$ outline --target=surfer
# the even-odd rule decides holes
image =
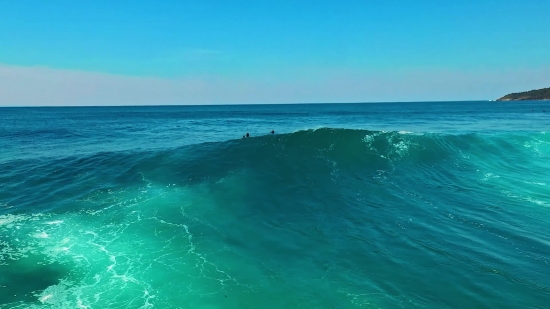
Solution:
[[[249,138],[250,136],[248,132],[246,134],[246,138]]]
[[[270,133],[273,134],[275,133],[273,129]]]

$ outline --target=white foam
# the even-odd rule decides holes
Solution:
[[[26,219],[26,216],[20,215],[14,215],[9,214],[5,215],[1,215],[0,218],[0,226],[7,226],[12,224],[18,222],[22,221]]]
[[[394,144],[395,149],[396,147],[396,152],[401,155],[402,155],[408,152],[409,148],[409,146],[406,142],[402,141],[397,142],[399,143]]]
[[[43,296],[38,300],[42,303],[44,303],[53,297],[53,294],[48,294]]]
[[[45,224],[50,225],[57,225],[63,223],[63,221],[61,220],[54,220],[56,221],[46,222],[45,223]]]
[[[189,298],[222,290],[228,282],[237,282],[224,265],[219,265],[210,259],[209,251],[205,251],[204,244],[194,238],[192,233],[197,224],[208,225],[186,214],[196,207],[202,212],[208,206],[210,197],[205,192],[193,200],[185,200],[187,191],[154,188],[146,193],[137,189],[133,195],[127,192],[103,193],[116,195],[103,204],[100,198],[96,205],[101,203],[103,207],[91,208],[98,212],[91,214],[85,211],[71,213],[35,215],[0,215],[0,235],[8,237],[0,246],[0,263],[19,259],[31,253],[45,257],[39,263],[53,263],[71,269],[66,278],[36,294],[36,304],[23,304],[25,308],[104,308],[125,306],[131,300],[133,308],[155,308],[172,296],[160,296],[154,285],[168,281],[181,282],[181,287],[166,287],[172,294],[188,285]]]
[[[532,197],[528,197],[524,200],[526,200],[532,203],[537,205],[546,207],[550,207],[550,204],[544,201],[539,200],[531,198]]]
[[[496,175],[492,173],[485,173],[484,176],[485,177],[480,180],[485,181],[487,181],[491,179],[497,178],[501,178],[500,177],[499,175]]]
[[[48,234],[47,233],[42,231],[42,232],[39,233],[34,235],[35,238],[48,238]]]
[[[523,182],[529,184],[533,184],[541,186],[549,186],[545,183],[539,182]]]
[[[399,131],[396,133],[403,135],[413,135],[422,136],[425,134],[420,132],[403,131]]]

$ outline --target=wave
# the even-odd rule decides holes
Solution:
[[[42,172],[55,172],[65,167],[77,171],[113,167],[117,168],[156,164],[160,167],[180,164],[184,167],[201,166],[208,170],[219,168],[223,170],[251,164],[274,166],[276,164],[306,166],[320,160],[341,164],[345,166],[375,169],[400,163],[433,164],[446,159],[471,156],[481,161],[490,161],[496,158],[503,161],[521,163],[536,163],[537,158],[541,159],[550,157],[550,135],[545,132],[519,134],[460,134],[418,133],[402,131],[374,131],[346,129],[320,128],[319,129],[303,130],[287,134],[269,135],[222,142],[213,142],[183,146],[171,149],[143,151],[101,152],[91,155],[54,158],[16,159],[0,164],[0,168],[6,171],[25,169],[36,174],[38,170]]]
[[[10,161],[0,165],[0,255],[10,288],[1,293],[8,308],[38,308],[44,304],[61,308],[126,306],[174,308],[193,301],[200,307],[240,297],[259,305],[269,296],[285,295],[298,305],[306,295],[316,294],[305,307],[324,308],[332,297],[338,297],[346,309],[374,303],[378,307],[394,308],[402,304],[402,298],[391,298],[392,294],[405,295],[417,304],[425,304],[425,272],[445,273],[445,278],[430,273],[430,293],[443,300],[450,294],[444,283],[452,282],[466,292],[454,292],[456,299],[468,299],[471,304],[486,304],[486,299],[472,300],[470,295],[495,293],[496,308],[524,292],[544,298],[549,286],[543,274],[549,240],[545,228],[548,203],[550,136],[546,133],[484,135],[480,134],[457,135],[322,128],[289,133],[185,146],[158,151],[110,152],[60,158]],[[37,285],[13,285],[21,278]],[[390,296],[374,297],[380,291]],[[384,287],[390,277],[393,286]],[[289,305],[282,300],[276,307]],[[476,281],[466,274],[476,274]]]
[[[9,192],[18,192],[17,188],[30,187],[34,190],[28,194],[40,200],[52,198],[62,191],[99,186],[106,188],[141,182],[144,172],[151,180],[187,185],[218,180],[231,173],[253,173],[260,177],[277,179],[284,184],[315,182],[307,179],[330,179],[334,182],[347,180],[380,181],[391,175],[416,175],[419,182],[430,178],[432,182],[453,183],[451,173],[465,172],[512,176],[528,169],[531,179],[525,180],[544,182],[543,170],[548,167],[548,158],[550,154],[550,135],[545,132],[522,134],[498,134],[494,135],[472,134],[440,134],[322,128],[313,130],[305,130],[292,133],[253,137],[245,139],[198,144],[163,150],[132,152],[102,152],[89,156],[76,156],[53,159],[40,159],[11,161],[0,164],[0,182],[4,188],[1,198],[11,198],[21,203],[26,199]],[[491,176],[469,176],[484,179]]]

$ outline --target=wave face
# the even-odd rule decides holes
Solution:
[[[477,133],[453,134],[323,128],[220,142],[201,143],[172,148],[109,152],[2,161],[0,170],[0,308],[430,308],[544,308],[550,297],[550,235],[547,230],[550,213],[550,134],[542,132],[483,134]]]

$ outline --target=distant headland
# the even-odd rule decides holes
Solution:
[[[542,88],[544,89],[533,90],[524,92],[514,93],[508,94],[496,100],[497,101],[509,101],[532,100],[550,100],[550,88]]]

